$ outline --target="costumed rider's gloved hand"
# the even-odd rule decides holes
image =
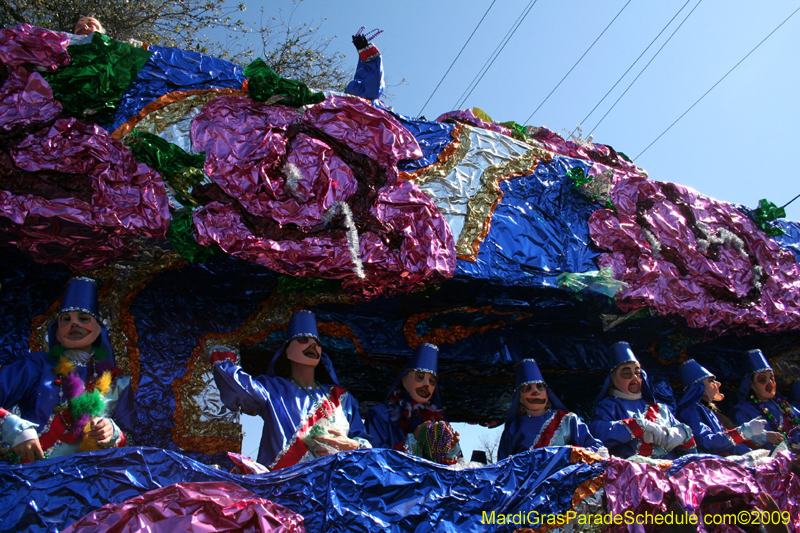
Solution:
[[[742,424],[737,428],[743,437],[748,440],[752,440],[756,437],[763,436],[767,421],[760,418],[756,418]],[[763,437],[756,440],[765,440]]]
[[[691,437],[691,431],[686,425],[680,424],[682,425],[667,428],[668,437],[664,447],[663,448],[668,452],[679,446],[680,446],[687,442]]]
[[[666,445],[669,439],[669,434],[666,428],[643,418],[641,418],[636,420],[637,422],[644,432],[643,438],[644,442],[648,443],[660,448],[666,449]]]
[[[352,41],[359,54],[359,58],[361,61],[365,61],[379,54],[380,53],[377,47],[370,42],[384,31],[376,28],[365,34],[363,32],[366,27],[362,26],[355,35],[352,36]]]

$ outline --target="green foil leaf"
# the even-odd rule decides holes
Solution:
[[[170,227],[167,233],[167,238],[178,253],[184,258],[191,262],[205,263],[216,251],[211,248],[202,246],[195,240],[192,223],[192,213],[188,210],[175,212],[171,219]]]
[[[322,92],[312,93],[306,84],[298,81],[282,78],[268,66],[260,57],[254,61],[244,69],[244,74],[248,79],[248,89],[251,97],[258,102],[265,102],[276,96],[284,97],[275,103],[297,107],[309,104],[315,104],[326,100]]]
[[[71,63],[54,72],[42,74],[52,88],[55,98],[61,102],[65,112],[73,116],[111,123],[121,98],[153,53],[112,39],[96,31],[91,42],[86,44],[68,46],[67,50],[71,59]]]
[[[768,223],[779,218],[785,218],[786,214],[784,208],[778,207],[773,203],[765,199],[760,199],[758,208],[753,211],[753,218],[755,222],[768,236],[772,237],[781,236],[786,232],[779,227]]]

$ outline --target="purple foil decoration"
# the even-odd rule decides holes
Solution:
[[[703,533],[723,531],[717,526],[704,524],[703,515],[716,514],[724,510],[730,512],[755,509],[758,494],[765,491],[774,499],[781,511],[788,511],[795,531],[800,524],[800,479],[791,473],[789,468],[790,456],[785,452],[770,460],[753,468],[747,468],[728,459],[718,458],[701,459],[687,464],[671,476],[654,466],[612,458],[606,467],[605,490],[609,514],[622,515],[629,510],[635,515],[666,513],[670,502],[677,500],[686,510],[697,518],[698,532]],[[609,533],[627,533],[660,532],[662,526],[652,524],[640,525],[633,523],[610,526]],[[742,531],[734,527],[724,531]]]
[[[75,119],[59,119],[50,127],[29,135],[9,152],[15,165],[23,171],[34,172],[43,170],[63,173],[66,180],[70,175],[88,177],[91,181],[91,203],[72,197],[50,199],[43,197],[0,190],[0,224],[5,240],[28,252],[41,263],[60,262],[80,270],[95,268],[111,260],[135,253],[138,249],[137,243],[143,237],[163,238],[169,225],[168,201],[161,176],[137,161],[122,143],[113,139],[100,127],[83,123]]]
[[[613,167],[617,172],[622,171],[630,175],[643,175],[642,171],[632,162],[625,159],[610,146],[588,142],[578,142],[568,141],[548,128],[544,127],[528,127],[529,136],[547,150],[569,157],[602,164],[607,167]]]
[[[402,292],[452,276],[455,270],[454,241],[446,222],[428,196],[412,183],[396,182],[398,160],[420,157],[421,151],[415,139],[394,117],[360,99],[336,96],[306,111],[301,124],[296,125],[297,111],[288,107],[260,104],[244,97],[219,97],[210,102],[192,122],[193,149],[206,152],[205,171],[232,200],[214,201],[193,213],[199,243],[206,245],[215,243],[227,253],[289,275],[341,279],[344,288],[356,298],[370,298]],[[363,266],[365,277],[361,277],[354,255]],[[345,211],[352,211],[351,224]]]
[[[624,311],[648,307],[660,314],[681,316],[693,328],[708,328],[717,332],[733,329],[769,332],[800,329],[800,273],[793,254],[781,250],[778,244],[766,235],[746,216],[732,205],[706,197],[692,190],[675,184],[658,182],[640,176],[616,181],[611,192],[611,200],[618,210],[602,209],[594,212],[589,221],[591,235],[596,245],[610,251],[599,258],[599,267],[612,267],[615,278],[630,285],[617,295],[617,305]]]
[[[14,133],[23,129],[30,129],[34,126],[45,124],[52,121],[61,113],[62,107],[60,103],[54,99],[52,91],[50,87],[40,74],[29,71],[21,67],[11,68],[8,78],[0,89],[0,133],[7,134]]]
[[[177,531],[195,533],[208,533],[220,531],[233,531],[245,533],[304,533],[303,517],[295,512],[246,490],[234,482],[214,482],[178,483],[154,490],[118,503],[108,504],[88,514],[63,531],[73,533],[79,531],[83,533],[114,531],[118,533],[146,531],[150,533],[171,533]]]
[[[386,242],[370,230],[359,234],[359,254],[366,276],[364,280],[356,276],[346,238],[341,231],[307,237],[299,241],[289,240],[277,241],[255,236],[244,223],[234,207],[214,202],[195,212],[194,220],[200,244],[209,245],[214,242],[230,255],[251,261],[283,273],[297,276],[342,279],[344,288],[358,299],[366,299],[408,291],[420,286],[452,277],[456,261],[454,243],[446,222],[428,197],[410,182],[400,182],[383,187],[370,213],[401,235],[399,248]]]
[[[54,70],[70,63],[70,57],[66,50],[70,40],[66,34],[54,32],[26,24],[22,24],[12,28],[7,28],[0,30],[0,61],[11,67],[20,66],[27,63],[50,70]]]
[[[387,170],[390,182],[397,178],[397,163],[402,160],[419,159],[423,153],[415,137],[394,117],[384,110],[374,107],[364,99],[355,97],[331,96],[325,101],[312,107],[302,116],[302,122],[320,129],[335,139],[344,142],[356,152],[365,155],[374,160]]]
[[[511,131],[508,127],[496,123],[484,121],[484,120],[477,117],[471,109],[467,109],[463,110],[460,110],[448,112],[441,115],[436,119],[436,122],[444,122],[447,120],[461,122],[480,128],[500,133],[509,136],[513,135]]]

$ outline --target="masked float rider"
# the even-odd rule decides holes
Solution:
[[[744,355],[744,366],[745,372],[738,393],[739,403],[733,408],[733,417],[736,423],[743,423],[759,416],[767,422],[766,431],[766,442],[760,447],[771,450],[785,440],[787,435],[796,427],[800,425],[800,411],[785,400],[776,396],[777,386],[773,370],[760,350],[756,349],[747,351]]]
[[[579,446],[595,452],[603,448],[603,443],[593,437],[589,429],[577,415],[569,411],[546,384],[535,360],[525,359],[516,365],[516,390],[507,413],[505,427],[498,447],[498,460],[529,450],[550,446]]]
[[[214,377],[224,403],[229,409],[264,418],[264,426],[257,462],[274,470],[342,451],[371,448],[368,435],[360,416],[357,400],[339,385],[330,359],[322,350],[315,317],[310,311],[302,310],[292,316],[288,325],[284,344],[275,355],[266,374],[254,378],[237,365],[235,355],[227,350],[214,351],[211,356]]]
[[[135,419],[130,379],[115,368],[113,352],[105,326],[100,319],[96,283],[90,278],[73,278],[68,282],[58,317],[49,325],[47,339],[51,347],[49,352],[34,352],[0,369],[0,406],[10,409],[17,405],[19,416],[0,408],[0,433],[2,440],[14,453],[12,460],[20,459],[23,463],[45,458],[62,456],[81,451],[124,446],[127,440],[124,431],[132,430]]]
[[[352,37],[352,41],[358,52],[359,58],[354,78],[346,87],[345,93],[374,101],[380,99],[385,90],[384,76],[381,53],[375,45],[369,42],[383,32],[380,30],[374,30],[362,35],[363,27]]]
[[[386,400],[370,409],[366,418],[367,431],[373,438],[373,443],[376,447],[391,448],[419,456],[423,456],[418,446],[421,431],[434,422],[447,421],[443,409],[438,387],[438,348],[433,344],[421,343],[414,351],[407,366],[397,377],[389,390],[389,394]],[[450,441],[445,464],[454,464],[461,455],[457,432],[454,439]]]
[[[725,397],[720,391],[721,385],[709,371],[691,358],[680,367],[681,378],[685,388],[684,396],[678,404],[677,418],[691,427],[697,446],[698,452],[724,456],[731,455],[741,455],[756,447],[763,445],[766,441],[765,427],[767,422],[756,417],[736,427],[719,411],[714,402],[722,401]]]
[[[627,342],[619,342],[610,347],[612,363],[611,370],[596,401],[597,405],[594,417],[589,427],[593,435],[602,441],[612,454],[624,458],[637,455],[659,459],[674,459],[677,454],[694,453],[696,446],[690,427],[677,421],[668,406],[656,402],[645,373]]]

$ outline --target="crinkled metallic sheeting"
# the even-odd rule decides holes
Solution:
[[[195,152],[206,152],[207,157],[204,169],[209,177],[253,215],[271,217],[273,205],[266,205],[265,201],[276,197],[278,188],[283,186],[283,178],[272,179],[266,172],[280,162],[286,152],[286,129],[297,121],[297,112],[290,107],[261,104],[244,97],[220,97],[209,102],[195,118],[192,124],[191,136]],[[279,169],[274,174],[281,175]]]
[[[423,155],[418,159],[401,161],[398,166],[404,179],[409,179],[408,176],[440,161],[442,153],[455,141],[457,142],[459,135],[453,132],[457,129],[457,125],[447,123],[431,122],[423,119],[419,119],[397,114],[395,116],[406,129],[413,134],[419,145]]]
[[[599,257],[599,267],[611,266],[616,278],[630,284],[618,296],[617,303],[624,312],[647,306],[663,315],[675,314],[684,318],[691,327],[725,331],[732,328],[769,332],[800,328],[800,272],[794,255],[785,251],[756,227],[755,223],[732,205],[706,197],[690,189],[670,183],[655,182],[642,177],[616,181],[611,198],[619,212],[603,209],[594,212],[589,223],[591,235],[598,247],[612,251]]]
[[[509,137],[513,134],[508,127],[492,122],[486,121],[476,116],[471,108],[466,110],[461,110],[448,112],[441,115],[435,121],[442,122],[448,120],[461,122],[482,129],[495,132]]]
[[[286,508],[264,499],[233,482],[220,481],[216,482],[180,483],[153,490],[118,504],[109,504],[90,513],[66,529],[64,533],[88,533],[92,532],[101,533],[112,530],[119,532],[138,532],[145,529],[150,533],[172,533],[178,531],[190,533],[205,533],[236,530],[245,533],[304,533],[303,517]]]
[[[576,518],[572,519],[567,525],[551,529],[552,533],[602,533],[606,531],[608,519],[604,516],[606,512],[604,499],[605,493],[603,489],[600,489],[583,499],[579,504],[574,507]]]
[[[81,118],[89,118],[106,123],[111,121],[122,97],[150,56],[149,52],[109,38],[98,32],[94,32],[91,44],[72,45],[67,48],[71,58],[70,64],[44,76],[52,88],[54,94],[64,107],[65,112]]]
[[[355,97],[334,96],[306,110],[301,122],[320,129],[333,138],[344,142],[357,153],[363,154],[376,161],[388,171],[390,180],[397,175],[397,165],[400,160],[418,159],[424,155],[414,136],[393,116],[386,111],[372,106],[365,100]]]
[[[572,186],[565,173],[571,168],[584,168],[584,162],[556,156],[552,162],[540,161],[534,171],[528,175],[506,179],[500,183],[500,192],[490,197],[492,189],[487,186],[484,207],[488,213],[483,221],[485,225],[491,224],[491,229],[481,243],[474,262],[459,261],[457,271],[459,276],[496,281],[505,285],[558,286],[557,277],[563,273],[579,273],[597,270],[596,263],[598,253],[590,245],[588,220],[597,207]],[[469,224],[462,232],[462,237],[470,227],[479,236],[479,209],[470,210]],[[510,166],[502,170],[503,175],[523,166],[528,160],[522,158],[510,161]],[[490,201],[501,194],[502,198],[492,212]],[[476,215],[473,223],[472,213]]]
[[[800,531],[800,476],[790,470],[793,459],[791,452],[783,451],[778,453],[778,459],[764,462],[756,466],[754,476],[760,488],[772,497],[779,509],[789,512],[791,519],[790,523],[796,531]],[[797,465],[796,455],[794,461]]]
[[[21,467],[0,466],[0,523],[5,531],[23,524],[32,532],[61,529],[106,504],[119,504],[149,491],[177,483],[230,482],[303,516],[306,530],[331,532],[378,531],[399,532],[403,531],[458,532],[513,531],[517,526],[488,525],[482,522],[493,515],[523,513],[558,514],[572,509],[573,493],[578,485],[603,474],[603,464],[570,464],[570,448],[547,448],[521,454],[498,464],[476,469],[452,470],[393,450],[381,449],[341,453],[271,473],[253,476],[241,476],[214,469],[174,452],[144,448],[124,448],[65,457]]]
[[[60,33],[24,24],[11,28],[3,28],[0,32],[0,61],[10,68],[27,64],[43,67],[49,70],[54,70],[69,63],[70,59],[67,49],[69,38],[66,34]]]
[[[310,104],[316,104],[324,101],[325,97],[321,92],[312,93],[306,84],[295,80],[283,78],[271,69],[261,58],[257,58],[246,67],[243,72],[247,78],[247,87],[253,99],[258,102],[277,103],[294,107],[300,107]]]
[[[800,262],[800,223],[794,221],[782,220],[778,220],[774,223],[781,228],[784,233],[774,238],[774,239],[781,247],[781,249],[792,252]]]
[[[414,180],[433,201],[445,217],[453,235],[462,235],[469,214],[468,203],[481,190],[492,186],[491,180],[498,177],[498,170],[506,163],[510,164],[508,171],[510,176],[515,170],[513,161],[528,153],[531,146],[493,132],[464,127],[464,133],[469,135],[469,142],[464,142],[464,134],[458,153],[447,164],[430,174],[425,173]],[[457,247],[460,256],[463,250],[471,251],[472,239],[467,243],[468,237],[459,237]],[[477,220],[473,223],[482,230],[486,227],[480,213],[476,213]],[[519,166],[531,165],[533,161],[522,159]],[[487,169],[490,173],[484,178]],[[482,206],[481,201],[476,204]]]
[[[134,83],[123,95],[112,125],[109,131],[114,131],[130,117],[137,114],[144,107],[163,95],[177,91],[183,91],[216,88],[241,89],[245,78],[241,67],[227,61],[195,52],[153,45],[148,48],[152,55],[139,73]]]
[[[112,139],[99,127],[85,124],[75,119],[60,119],[51,127],[29,135],[9,152],[19,169],[31,172],[47,170],[90,177],[93,192],[91,204],[72,198],[50,200],[39,196],[16,195],[0,190],[0,215],[13,223],[6,231],[13,233],[12,242],[42,262],[61,262],[80,270],[92,268],[135,251],[137,237],[164,237],[169,223],[168,204],[163,183],[159,176],[143,164],[139,164],[122,144]]]
[[[355,298],[366,299],[408,291],[424,285],[451,277],[455,269],[455,258],[453,242],[448,226],[428,197],[410,182],[399,182],[382,188],[369,212],[375,219],[391,228],[397,237],[396,242],[387,242],[371,230],[358,234],[358,253],[365,272],[365,279],[356,276],[347,238],[339,232],[330,231],[298,240],[286,240],[278,241],[254,235],[244,223],[234,208],[214,202],[195,212],[194,217],[200,245],[216,243],[227,253],[287,274],[342,279],[344,288]]]
[[[60,114],[62,109],[61,104],[54,99],[52,91],[46,81],[37,72],[30,72],[24,68],[19,67],[10,69],[9,75],[4,84],[0,89],[0,133],[11,134],[24,130],[30,130],[45,124],[53,120]]]
[[[172,92],[160,97],[143,108],[115,130],[112,135],[115,139],[121,139],[139,126],[140,122],[144,122],[141,127],[144,131],[160,135],[162,131],[174,123],[181,121],[189,115],[193,118],[202,107],[209,101],[218,96],[247,96],[247,91],[228,89],[202,89],[204,90],[181,91]],[[176,140],[167,139],[165,139],[181,146],[188,152],[193,152]],[[191,146],[190,130],[186,129],[183,133]]]

